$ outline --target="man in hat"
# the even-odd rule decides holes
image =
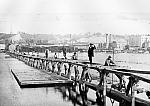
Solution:
[[[90,63],[91,65],[92,63],[92,57],[94,57],[94,49],[96,49],[95,45],[91,43],[90,44],[88,51],[88,55]]]
[[[49,56],[48,57],[49,53],[49,50],[47,48],[45,51],[45,57],[48,58]]]
[[[75,51],[72,57],[73,60],[77,60],[77,55]]]
[[[109,55],[107,59],[106,58],[104,66],[114,66],[115,64],[112,60],[111,58],[113,58]]]
[[[66,56],[67,52],[67,51],[65,47],[63,47],[63,55],[66,60],[67,58]]]

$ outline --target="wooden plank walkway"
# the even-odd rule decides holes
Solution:
[[[17,72],[17,70],[11,70],[11,71],[18,83],[21,88],[37,87],[42,87],[55,86],[59,86],[57,85],[62,86],[60,85],[65,86],[65,85],[68,86],[73,84],[73,81],[69,80],[68,79],[63,77],[59,75],[53,74],[55,73],[48,75],[50,74],[46,74],[46,73],[34,70],[35,71],[31,70],[33,71],[26,70],[26,72],[24,69],[24,72]]]
[[[60,85],[65,86],[63,85],[69,86],[73,84],[73,81],[69,80],[66,78],[56,74],[57,73],[47,73],[41,70],[36,69],[26,65],[22,62],[15,59],[14,59],[9,66],[11,70],[11,71],[18,83],[21,88],[36,87],[41,87],[54,86],[58,86],[56,85],[62,86]]]

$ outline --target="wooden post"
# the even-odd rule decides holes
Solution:
[[[69,65],[69,69],[68,70],[67,76],[71,81],[71,69],[72,65],[70,63]]]
[[[30,58],[28,56],[28,64],[30,67]]]
[[[49,63],[49,61],[48,60],[44,61],[46,62],[45,70],[47,71]]]
[[[79,80],[79,73],[78,66],[75,65],[74,67],[75,75],[75,86],[77,83],[78,78]]]
[[[30,64],[31,68],[33,64],[33,58],[31,56],[31,66]]]
[[[53,68],[51,67],[53,67],[52,64],[53,66],[52,61],[49,61],[49,67],[48,71],[52,71]]]
[[[81,79],[82,81],[85,80],[85,75],[87,71],[87,66],[84,66],[82,67],[83,71],[82,69]]]
[[[74,66],[75,76],[75,86],[77,83],[77,66]]]
[[[52,72],[55,72],[55,65],[56,63],[52,61],[51,64],[52,62]]]
[[[114,54],[115,50],[114,52],[114,46],[113,49],[113,62],[114,60]]]
[[[132,86],[133,82],[133,78],[131,77],[129,77],[129,80],[126,91],[126,96],[128,96],[130,89]]]
[[[40,66],[40,59],[37,60],[37,65],[36,65],[39,70]]]
[[[135,106],[135,84],[133,84],[132,87],[132,106]]]
[[[64,64],[64,67],[65,73],[63,74],[67,75],[67,71],[68,69],[66,64]]]
[[[103,100],[104,104],[103,106],[106,106],[106,89],[107,91],[106,84],[106,73],[102,74],[104,75],[103,79],[104,77],[103,82],[104,80],[103,84],[104,82],[103,89],[103,98],[104,102]],[[105,70],[104,69],[104,71],[105,71]]]
[[[42,69],[45,69],[45,61],[46,60],[42,59]]]
[[[99,75],[100,81],[98,85],[100,85],[101,86],[103,82],[104,77],[103,79],[104,76],[102,72],[103,71],[99,71]]]
[[[62,62],[58,62],[57,65],[58,71],[57,73],[59,76],[62,70],[62,67],[63,63]]]
[[[37,68],[40,69],[40,63],[41,65],[40,61],[40,58],[38,59]]]

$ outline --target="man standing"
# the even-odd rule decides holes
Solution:
[[[58,58],[56,52],[54,55],[55,60],[56,59]]]
[[[94,57],[94,49],[96,49],[95,45],[91,43],[90,44],[88,51],[88,55],[90,63],[91,65],[92,63],[92,57]]]
[[[49,50],[47,48],[45,52],[45,57],[48,58]]]
[[[65,59],[67,59],[66,54],[67,51],[65,47],[63,47],[63,55]]]

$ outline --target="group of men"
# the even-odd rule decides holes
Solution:
[[[75,51],[74,53],[71,58],[71,59],[76,60],[77,60],[77,55]],[[49,50],[47,48],[45,51],[45,57],[48,58],[49,56]],[[65,59],[67,59],[66,54],[67,54],[66,49],[63,49],[63,55]],[[58,58],[57,53],[54,54],[54,55],[55,60],[56,59]]]
[[[90,64],[92,64],[92,59],[94,56],[94,51],[96,48],[97,47],[93,44],[91,42],[88,49],[88,55]],[[116,64],[112,61],[111,57],[112,58],[113,57],[109,56],[108,57],[105,61],[104,66],[111,66]],[[77,60],[77,55],[75,51],[71,59],[76,60]],[[67,59],[66,54],[66,49],[63,49],[63,55],[65,59]],[[45,52],[45,57],[48,58],[48,55],[49,51],[47,48]],[[55,52],[54,58],[56,59],[57,58],[57,54]]]

